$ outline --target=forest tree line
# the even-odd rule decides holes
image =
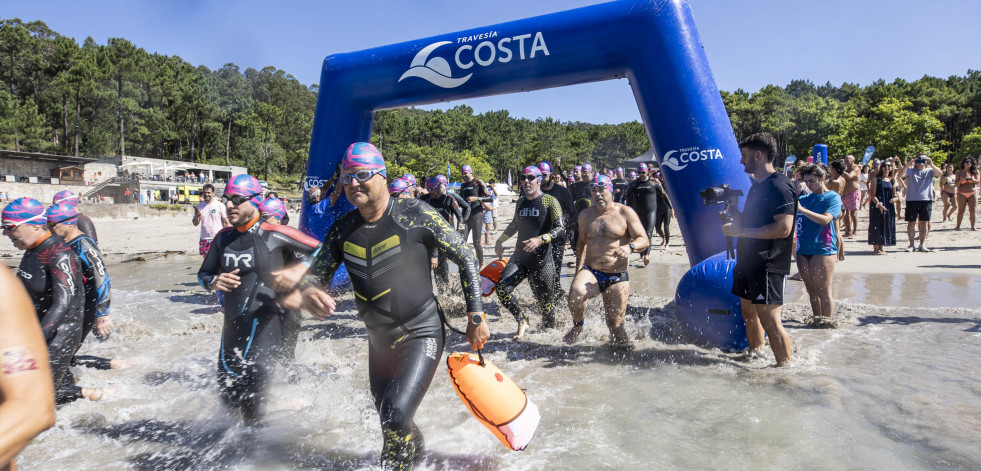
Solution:
[[[89,38],[81,44],[48,28],[42,21],[0,20],[0,148],[91,157],[128,155],[247,167],[255,174],[299,176],[305,168],[318,90],[317,85],[305,85],[286,72],[270,66],[257,70],[229,63],[216,70],[190,64],[179,57],[150,53],[122,38],[112,38],[102,45]],[[817,85],[805,80],[795,80],[785,87],[770,85],[752,93],[741,90],[721,93],[737,139],[761,130],[776,135],[782,155],[809,156],[812,145],[825,142],[832,157],[861,153],[867,145],[876,145],[878,155],[929,153],[939,162],[949,159],[958,162],[968,155],[981,155],[981,71],[969,69],[966,75],[943,79],[927,76],[913,82],[880,80],[865,87],[850,83]],[[376,112],[373,140],[398,172],[409,171],[425,176],[444,172],[448,162],[454,169],[468,162],[480,176],[504,178],[507,171],[561,155],[567,163],[589,162],[598,167],[613,167],[650,149],[643,125],[635,121],[614,125],[511,117],[506,110],[477,113],[465,104],[445,110],[398,109]]]

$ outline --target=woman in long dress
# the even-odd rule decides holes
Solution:
[[[869,182],[870,201],[869,216],[868,245],[873,245],[874,255],[885,255],[884,246],[896,246],[896,203],[898,199],[894,189],[895,175],[895,162],[888,160],[881,164],[878,171]]]

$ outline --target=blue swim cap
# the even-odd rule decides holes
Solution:
[[[535,175],[540,183],[542,181],[543,175],[540,169],[536,166],[528,166],[522,171],[523,175]]]
[[[57,204],[61,202],[67,202],[75,204],[79,204],[79,199],[77,195],[73,192],[69,190],[64,190],[55,194],[53,198],[52,204]]]
[[[45,208],[43,204],[33,198],[23,197],[14,200],[5,207],[2,212],[2,219],[3,223],[39,225],[46,225],[47,221],[45,214]]]
[[[364,142],[356,142],[349,146],[342,161],[342,169],[354,167],[365,167],[374,170],[381,170],[380,175],[387,176],[384,158],[375,146],[370,143]]]
[[[606,175],[597,174],[594,177],[592,182],[593,186],[598,186],[605,187],[612,192],[613,186],[611,179]]]
[[[277,198],[270,197],[260,203],[259,207],[260,214],[268,214],[281,220],[286,216],[286,208],[281,200]]]
[[[389,188],[389,193],[392,194],[399,195],[409,190],[410,186],[409,182],[402,178],[398,178],[393,180]]]
[[[543,161],[539,163],[538,167],[543,174],[547,173],[549,174],[553,173],[553,169],[549,162],[545,161]]]
[[[262,201],[262,194],[264,190],[257,178],[250,175],[245,174],[241,174],[235,176],[228,181],[224,190],[224,195],[232,196],[236,195],[250,197],[249,202],[258,208]]]
[[[51,206],[46,210],[46,221],[49,223],[57,223],[69,225],[77,225],[78,212],[75,204],[65,201]]]

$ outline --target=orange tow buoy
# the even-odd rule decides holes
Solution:
[[[489,296],[494,293],[503,271],[509,260],[505,258],[493,261],[481,270],[480,274],[481,276],[481,285],[482,295],[485,297]]]
[[[536,405],[528,399],[524,391],[489,361],[480,358],[478,354],[458,352],[448,355],[447,362],[451,381],[462,401],[474,417],[488,428],[509,449],[517,451],[523,450],[532,439],[540,420],[540,415]]]

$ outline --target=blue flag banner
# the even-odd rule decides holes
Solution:
[[[868,163],[871,159],[875,151],[875,147],[873,146],[869,146],[865,151],[862,161],[862,165],[864,165]]]

